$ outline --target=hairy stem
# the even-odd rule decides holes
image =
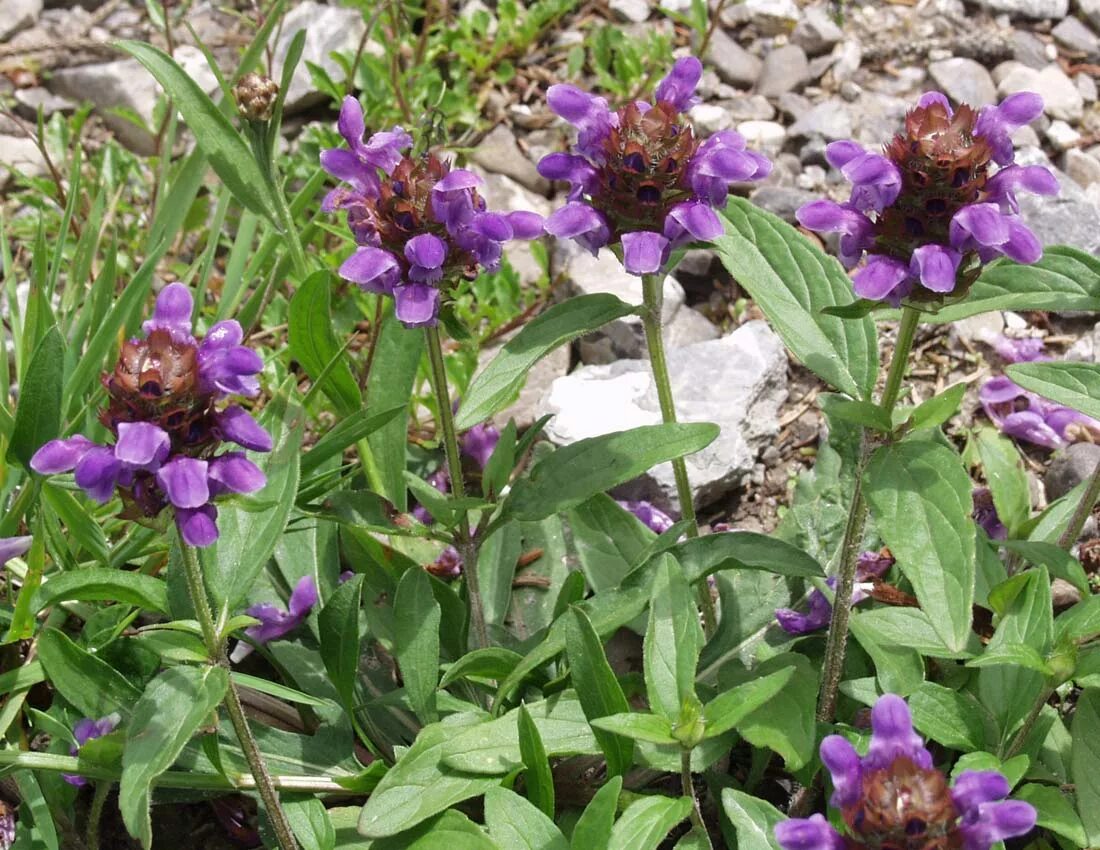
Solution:
[[[1059,547],[1067,551],[1071,550],[1080,536],[1084,526],[1094,507],[1100,495],[1100,462],[1098,462],[1091,477],[1089,485],[1075,509],[1066,528],[1058,540]]]
[[[440,429],[450,476],[452,493],[455,498],[462,499],[465,493],[459,445],[452,412],[443,352],[438,326],[425,328],[431,372],[431,381],[437,404]],[[486,648],[489,644],[477,571],[478,545],[472,535],[467,511],[461,508],[458,512],[459,525],[454,544],[462,557],[464,577],[467,583],[470,614],[477,648]]]
[[[677,422],[675,406],[664,345],[661,323],[663,295],[663,274],[643,275],[643,305],[642,320],[663,422],[668,424]],[[671,460],[682,518],[690,522],[686,532],[689,537],[698,537],[699,531],[686,464],[683,456]],[[697,584],[698,601],[702,610],[705,634],[708,638],[713,635],[717,625],[717,618],[714,600],[710,592],[709,584],[704,580]]]
[[[105,804],[111,788],[112,783],[108,781],[100,781],[95,784],[94,795],[90,807],[85,837],[85,843],[87,850],[99,850],[100,844],[100,825]]]
[[[702,836],[707,837],[709,845],[709,834],[703,820],[698,799],[695,794],[691,768],[691,750],[684,747],[681,751],[681,773],[682,795],[691,798],[692,804],[690,819],[694,829]]]
[[[281,850],[297,850],[297,844],[262,755],[248,725],[236,686],[230,677],[224,704],[268,815]],[[187,585],[211,663],[230,668],[224,645],[218,635],[203,583],[202,571],[196,549],[181,540],[180,544]]]
[[[1034,726],[1041,714],[1043,709],[1054,692],[1053,688],[1049,686],[1044,686],[1020,728],[1005,751],[1002,761],[1006,761],[1021,751]]]

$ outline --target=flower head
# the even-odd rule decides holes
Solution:
[[[880,153],[869,152],[853,141],[837,141],[828,146],[825,157],[853,184],[849,200],[842,204],[820,199],[804,206],[796,213],[800,223],[812,231],[841,233],[839,257],[849,269],[866,260],[853,276],[854,291],[862,298],[886,301],[896,306],[904,300],[935,303],[965,294],[983,264],[1002,254],[1020,263],[1034,263],[1043,251],[1035,235],[1019,220],[1016,190],[1053,195],[1059,190],[1056,178],[1044,167],[1014,165],[1009,132],[1035,119],[1042,111],[1042,99],[1025,92],[978,111],[964,105],[954,111],[943,94],[929,91],[907,115],[904,128]]]
[[[820,591],[815,589],[810,593],[807,612],[803,613],[787,608],[782,608],[775,611],[776,619],[783,630],[792,635],[801,635],[824,629],[829,625],[832,615],[832,606],[827,597]],[[882,552],[866,551],[858,556],[854,588],[852,595],[852,603],[856,604],[869,597],[874,585],[874,580],[887,572],[895,562],[893,557],[884,549]],[[828,587],[835,589],[837,579],[833,577],[826,580]]]
[[[318,590],[313,577],[307,575],[300,579],[290,595],[286,610],[272,603],[260,603],[250,607],[245,611],[248,615],[260,620],[259,624],[247,628],[244,633],[258,643],[264,643],[284,637],[299,626],[307,617],[318,600]]]
[[[239,450],[216,454],[225,440],[254,451],[267,452],[272,448],[271,438],[241,406],[219,404],[230,395],[254,396],[260,391],[256,375],[264,365],[257,354],[242,344],[243,331],[235,320],[218,322],[201,341],[191,331],[192,297],[187,287],[176,282],[166,287],[157,298],[153,318],[144,323],[145,337],[123,342],[115,369],[101,378],[109,399],[98,418],[115,439],[112,445],[99,445],[80,435],[46,442],[32,457],[31,467],[41,475],[73,471],[76,482],[95,502],[106,503],[117,489],[129,518],[154,518],[170,505],[183,538],[189,545],[208,546],[217,539],[215,498],[223,494],[256,492],[267,483],[263,472]]]
[[[482,179],[469,170],[457,169],[431,153],[414,158],[404,154],[414,141],[400,126],[362,141],[366,131],[361,105],[349,95],[342,106],[337,127],[349,147],[322,151],[321,167],[344,184],[330,192],[321,207],[327,211],[344,210],[358,248],[340,267],[339,274],[364,290],[394,297],[396,315],[405,327],[435,326],[446,286],[461,278],[473,278],[480,269],[493,270],[499,266],[503,243],[513,239],[531,239],[541,235],[542,218],[531,212],[492,213],[478,191]]]
[[[578,129],[573,153],[551,153],[542,159],[537,169],[546,179],[569,182],[568,202],[549,217],[545,230],[556,237],[572,239],[593,253],[608,244],[621,244],[625,270],[634,275],[654,274],[664,268],[673,249],[694,240],[711,240],[724,231],[712,207],[724,205],[730,183],[761,179],[771,171],[771,163],[762,155],[746,149],[745,140],[733,130],[720,131],[701,143],[683,114],[697,102],[694,93],[702,72],[701,62],[692,56],[677,60],[668,76],[657,85],[654,103],[635,101],[612,113],[605,99],[564,84],[551,86],[546,97],[551,109]]]
[[[888,693],[879,698],[871,712],[872,734],[868,753],[861,758],[847,738],[836,735],[827,736],[820,746],[821,760],[832,776],[834,791],[829,803],[840,811],[847,832],[840,834],[820,813],[807,819],[791,819],[775,825],[775,836],[783,850],[856,850],[860,848],[921,848],[925,850],[988,850],[998,841],[1028,833],[1035,825],[1037,813],[1029,803],[1005,799],[1011,787],[1003,775],[994,771],[962,771],[950,787],[946,775],[933,767],[932,757],[913,728],[909,708],[902,698]]]
[[[118,714],[111,714],[97,720],[89,718],[83,718],[76,723],[73,728],[73,736],[76,742],[70,749],[70,756],[76,756],[80,750],[88,741],[102,737],[112,732],[118,725],[121,719]],[[63,774],[63,779],[71,785],[79,787],[87,784],[87,780],[78,775]]]

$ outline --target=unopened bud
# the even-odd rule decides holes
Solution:
[[[269,121],[272,117],[273,109],[279,90],[279,85],[270,78],[251,72],[242,77],[233,88],[233,93],[240,115],[247,120],[260,122]]]

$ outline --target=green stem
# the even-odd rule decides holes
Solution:
[[[465,494],[460,452],[452,411],[440,334],[438,326],[425,327],[430,366],[431,381],[438,409],[438,423],[442,438],[451,481],[451,491],[454,498],[462,499]],[[468,513],[464,507],[458,510],[459,526],[454,543],[462,558],[464,576],[467,583],[471,623],[478,648],[487,648],[489,644],[477,568],[478,549],[477,542],[472,536]]]
[[[111,783],[107,781],[98,781],[95,786],[94,794],[89,811],[87,827],[85,835],[85,842],[87,850],[99,850],[100,842],[100,825],[105,804],[111,789]]]
[[[708,831],[703,820],[698,799],[695,794],[691,768],[691,750],[687,748],[681,748],[681,775],[682,795],[691,798],[692,804],[690,819],[694,829],[703,837],[707,838],[708,845],[710,844]]]
[[[661,322],[663,298],[663,274],[643,275],[643,305],[642,320],[663,422],[669,424],[677,422],[675,407],[664,344]],[[671,461],[682,518],[690,522],[686,532],[689,538],[699,537],[699,530],[686,463],[682,456]],[[708,638],[714,634],[717,624],[717,617],[714,600],[710,592],[709,584],[704,580],[697,585],[697,594],[703,617],[705,632]]]
[[[227,677],[228,685],[224,704],[268,815],[280,850],[296,850],[297,844],[265,762],[248,725],[237,689],[231,678]],[[203,636],[210,663],[222,666],[228,671],[229,663],[223,642],[218,635],[203,583],[202,571],[196,550],[181,540],[180,545],[187,585]]]
[[[275,215],[290,256],[296,277],[301,282],[308,276],[308,266],[302,244],[277,171],[268,142],[268,121],[246,121],[242,122],[252,148],[253,155],[270,189],[270,194],[275,204]]]
[[[0,767],[10,767],[29,770],[43,770],[56,773],[78,774],[84,777],[109,784],[120,780],[122,771],[82,761],[76,757],[48,753],[0,749]],[[254,791],[257,787],[254,777],[247,774],[211,774],[188,771],[167,771],[151,779],[154,786],[164,788],[209,791]],[[281,775],[272,778],[272,784],[283,792],[328,793],[346,796],[365,796],[365,792],[351,791],[331,778],[299,775]]]
[[[1026,718],[1004,754],[1002,761],[1006,761],[1016,755],[1023,747],[1034,726],[1041,714],[1043,709],[1054,692],[1054,688],[1047,685],[1041,691]]]
[[[1059,547],[1067,551],[1071,550],[1079,538],[1086,522],[1100,496],[1100,462],[1098,462],[1091,477],[1089,485],[1075,509],[1066,528],[1058,540]]]

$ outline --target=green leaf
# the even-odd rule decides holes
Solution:
[[[875,673],[882,691],[896,694],[905,698],[923,683],[925,675],[925,663],[919,652],[906,645],[883,639],[874,629],[867,626],[861,617],[855,616],[850,619],[849,628],[852,635],[871,658],[875,667]]]
[[[62,601],[78,600],[83,601],[109,601],[138,606],[168,614],[167,590],[164,581],[139,573],[112,569],[87,568],[53,575],[38,588],[31,605],[36,612]]]
[[[1012,798],[1030,803],[1038,813],[1037,825],[1067,839],[1079,847],[1086,847],[1089,843],[1082,821],[1062,790],[1053,786],[1028,783],[1014,790]]]
[[[774,835],[775,826],[786,819],[785,815],[769,803],[732,788],[725,788],[720,795],[724,812],[736,830],[738,850],[782,850]]]
[[[527,324],[503,346],[498,354],[471,383],[456,415],[456,428],[465,430],[485,421],[507,406],[523,387],[527,373],[537,362],[559,346],[612,321],[635,312],[636,308],[609,294],[594,294],[570,298],[549,308]]]
[[[568,520],[583,575],[595,592],[618,586],[626,575],[638,564],[655,537],[654,533],[631,513],[606,494],[600,493],[571,509],[568,513]]]
[[[538,520],[579,504],[592,496],[639,476],[653,466],[701,450],[718,436],[719,428],[711,423],[677,423],[646,426],[581,440],[557,450],[537,462],[527,477],[516,482],[504,503],[504,512],[519,519]]]
[[[127,828],[148,849],[152,843],[152,830],[149,811],[153,780],[170,767],[197,730],[210,720],[228,687],[228,674],[224,668],[216,666],[170,668],[156,677],[150,684],[134,708],[133,716],[126,725],[126,741],[122,762],[123,766],[119,792],[119,808]]]
[[[672,725],[668,719],[659,715],[641,712],[626,712],[593,719],[591,723],[594,728],[633,740],[646,741],[657,744],[667,744],[678,745],[679,741],[673,736]]]
[[[461,735],[473,718],[469,716],[459,716],[456,720],[466,722],[466,727],[451,717],[448,722],[429,725],[422,729],[411,746],[381,780],[363,807],[358,824],[360,832],[367,837],[376,839],[397,835],[465,800],[478,796],[499,783],[499,776],[471,774],[447,767],[441,759],[456,737]],[[395,840],[390,846],[395,850],[412,846]],[[469,845],[476,847],[496,847],[491,843]],[[426,843],[422,845],[426,850],[439,846]],[[510,725],[515,730],[515,718],[508,718]],[[518,760],[518,740],[516,750]]]
[[[522,659],[521,655],[511,650],[500,647],[487,647],[469,652],[448,667],[439,684],[442,689],[459,679],[480,677],[490,679],[501,679],[508,675]]]
[[[534,806],[550,819],[553,815],[555,808],[555,794],[553,778],[546,752],[537,728],[525,706],[521,704],[517,712],[518,732],[520,751],[524,766],[528,798]]]
[[[608,715],[629,713],[630,706],[619,682],[607,661],[602,642],[585,613],[579,607],[572,607],[566,618],[565,641],[571,680],[589,722]],[[624,774],[633,764],[633,743],[629,740],[597,728],[594,733],[605,756],[608,775],[615,776]]]
[[[885,646],[907,647],[923,655],[939,658],[965,658],[980,650],[976,635],[968,639],[966,646],[959,650],[949,649],[937,633],[928,615],[922,610],[915,608],[886,607],[853,613],[853,621],[858,619],[875,641]]]
[[[364,408],[353,413],[325,432],[309,451],[303,454],[301,460],[301,472],[304,477],[317,471],[325,461],[340,454],[349,447],[387,425],[405,411],[406,405],[376,413],[373,409]]]
[[[977,431],[975,438],[985,477],[990,489],[998,517],[1008,530],[1010,536],[1016,536],[1024,522],[1030,517],[1031,501],[1028,480],[1018,451],[1012,441],[990,428],[983,428]]]
[[[102,659],[87,652],[57,629],[47,628],[38,637],[38,657],[53,687],[84,716],[97,719],[113,713],[128,717],[134,704],[141,695],[141,691],[119,672]]]
[[[1036,362],[1013,364],[1007,368],[1008,376],[1022,387],[1057,403],[1081,412],[1093,418],[1100,417],[1100,365],[1091,363],[1064,361],[1060,362]]]
[[[62,393],[65,356],[65,347],[57,327],[53,326],[46,333],[35,348],[26,371],[26,375],[20,387],[19,400],[15,413],[13,430],[7,454],[9,461],[18,462],[29,471],[31,458],[40,447],[60,434],[62,410]]]
[[[793,674],[787,685],[776,693],[769,702],[739,720],[735,727],[740,735],[754,746],[772,749],[783,757],[788,770],[798,770],[813,757],[816,731],[815,713],[819,676],[804,656],[784,652],[764,661],[751,671],[730,671],[730,675],[719,677],[723,689],[734,687],[747,680],[758,679],[786,668],[793,668]]]
[[[836,396],[829,407],[830,415],[836,419],[854,424],[882,433],[887,434],[893,431],[893,424],[889,414],[880,407],[872,402],[849,399],[842,396]]]
[[[987,746],[985,724],[988,716],[974,698],[965,692],[958,692],[931,682],[923,682],[919,688],[908,696],[908,703],[912,714],[914,726],[924,735],[951,749],[967,752],[983,749]]]
[[[329,598],[318,618],[321,657],[330,680],[337,691],[347,711],[356,705],[355,686],[358,678],[360,650],[362,636],[359,627],[363,575],[355,575],[336,589]]]
[[[134,41],[120,41],[115,45],[142,63],[159,82],[183,117],[212,168],[241,204],[253,212],[275,223],[274,210],[276,206],[271,194],[272,187],[241,136],[225,116],[187,73],[169,56],[150,44]]]
[[[355,845],[337,845],[343,850],[392,850],[438,850],[443,847],[449,850],[501,850],[500,846],[466,815],[456,810],[449,810],[401,834]],[[357,834],[358,840],[363,839]]]
[[[609,843],[617,809],[623,781],[621,776],[615,776],[602,786],[591,799],[574,826],[571,839],[571,850],[589,850],[606,847]]]
[[[930,441],[916,440],[882,446],[873,453],[864,477],[865,494],[879,532],[913,587],[936,632],[950,649],[962,650],[971,635],[971,619],[975,588],[975,527],[972,519],[971,482],[958,456],[951,448]]]
[[[747,716],[768,702],[793,679],[797,667],[789,666],[723,692],[706,704],[704,710],[705,734],[707,738],[716,737],[735,727]]]
[[[908,426],[910,430],[918,430],[938,427],[949,420],[958,410],[968,385],[964,383],[956,383],[939,394],[928,399],[913,409],[908,418]]]
[[[491,837],[502,848],[518,850],[569,850],[569,843],[550,817],[526,799],[504,788],[496,787],[488,790],[485,795],[485,823]]]
[[[643,658],[647,696],[651,709],[673,723],[677,721],[684,705],[695,698],[695,673],[701,648],[704,641],[698,613],[692,592],[680,566],[673,557],[664,554],[659,562],[650,600],[650,615],[644,639]]]
[[[731,197],[725,211],[726,234],[713,241],[720,260],[741,286],[746,289],[796,358],[832,387],[857,399],[870,400],[876,380],[879,360],[875,323],[869,316],[845,319],[823,313],[824,308],[846,305],[853,299],[851,281],[836,260],[827,256],[790,225],[741,198]]]
[[[334,358],[340,358],[340,362],[329,370],[320,388],[330,399],[341,416],[349,416],[359,411],[362,401],[358,386],[346,362],[332,325],[330,299],[333,277],[329,271],[321,270],[312,274],[303,281],[291,299],[289,310],[289,355],[302,365],[311,378],[318,380]]]
[[[1002,665],[1019,667],[1038,672],[1046,676],[1052,672],[1050,667],[1040,653],[1034,648],[1023,643],[1006,643],[999,646],[987,649],[982,655],[967,662],[966,666],[976,668]]]
[[[1003,259],[986,266],[965,299],[928,316],[928,321],[944,323],[995,310],[1073,310],[1100,311],[1100,261],[1084,252],[1067,246],[1045,247],[1042,258],[1034,264],[1022,265]]]
[[[997,542],[1009,551],[1020,556],[1026,561],[1037,566],[1045,566],[1053,577],[1063,579],[1076,587],[1084,594],[1090,594],[1088,578],[1081,563],[1068,552],[1055,544],[1042,541],[1006,540]]]
[[[291,827],[303,850],[335,850],[335,829],[320,798],[306,797],[298,799],[287,799],[283,796],[282,805]]]
[[[1081,844],[1089,846],[1100,846],[1100,771],[1096,770],[1100,754],[1100,689],[1089,688],[1083,691],[1077,702],[1071,728],[1073,742],[1071,750],[1070,767],[1072,780],[1075,784],[1078,812],[1089,839]]]
[[[639,799],[629,805],[612,829],[611,837],[607,846],[608,850],[655,850],[675,826],[689,816],[693,801],[687,797],[672,798],[661,796],[654,796]]]
[[[794,577],[825,577],[824,571],[817,561],[801,549],[777,538],[755,532],[732,531],[712,534],[686,540],[667,550],[681,565],[689,581],[693,583],[716,571],[730,569],[752,569]]]
[[[109,561],[109,549],[107,540],[102,528],[95,519],[71,492],[48,480],[42,484],[41,493],[50,510],[64,523],[72,540],[105,566]]]
[[[402,676],[406,695],[415,713],[425,723],[434,722],[437,716],[436,697],[440,651],[439,629],[441,618],[441,609],[434,596],[428,574],[422,569],[411,569],[406,571],[399,582],[394,602],[395,652]]]

